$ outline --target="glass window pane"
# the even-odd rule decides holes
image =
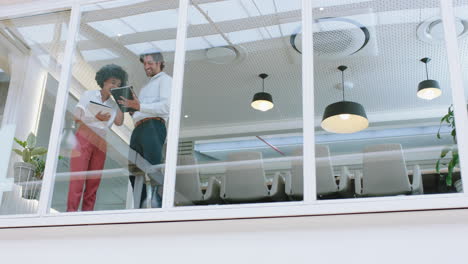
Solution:
[[[354,1],[347,4],[337,1],[327,1],[327,5],[319,6],[314,10],[315,94],[315,111],[317,127],[315,139],[316,143],[317,189],[318,199],[326,199],[406,195],[435,194],[462,191],[455,187],[460,179],[459,167],[450,165],[458,154],[456,141],[451,136],[452,128],[440,120],[451,110],[452,99],[446,50],[443,38],[443,28],[438,0],[392,1],[375,0],[371,1]]]
[[[0,214],[29,214],[37,212],[39,198],[42,187],[42,182],[54,111],[62,61],[69,20],[69,11],[60,12],[7,20],[0,20],[0,130],[1,145],[0,164]]]
[[[301,55],[291,47],[290,39],[301,31],[301,1],[228,1],[193,2],[190,8],[184,83],[175,199],[175,206],[247,203],[273,202],[303,199],[302,174],[302,98]]]
[[[91,211],[96,210],[118,210],[148,207],[146,201],[150,201],[152,207],[161,207],[165,142],[170,100],[178,8],[178,0],[156,1],[126,1],[120,0],[84,6],[72,70],[72,77],[68,99],[65,126],[62,136],[61,151],[63,157],[60,161],[57,170],[51,208],[59,212]],[[130,180],[135,184],[135,193]],[[142,186],[146,181],[148,186]],[[146,180],[145,173],[149,176]]]
[[[468,39],[466,38],[468,35],[468,12],[467,14],[468,6],[468,0],[455,0],[453,1],[455,16],[455,20],[456,32],[458,40],[459,52],[462,69],[462,75],[464,87],[465,95],[465,102],[468,102],[468,84],[468,77],[464,74],[468,72],[468,66],[467,62],[468,56]],[[457,191],[462,191],[463,187],[461,181],[457,181],[458,177],[457,178],[455,174],[453,185]],[[458,135],[464,135],[465,133],[458,128],[457,129]],[[458,163],[455,167],[456,168],[460,167]],[[447,124],[447,122],[444,123]]]

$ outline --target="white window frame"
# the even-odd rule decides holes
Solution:
[[[338,214],[440,209],[463,208],[468,207],[468,193],[404,196],[357,199],[329,200],[317,200],[315,188],[315,162],[304,163],[304,186],[310,186],[304,190],[304,202],[279,202],[275,203],[176,207],[173,205],[181,107],[183,88],[183,80],[185,60],[185,45],[189,0],[179,0],[179,18],[178,22],[172,93],[169,132],[165,176],[163,207],[156,209],[122,210],[83,212],[49,214],[49,210],[57,162],[54,157],[58,155],[60,132],[62,131],[65,105],[68,99],[68,85],[71,73],[72,61],[81,16],[80,9],[82,5],[106,1],[100,0],[64,0],[40,4],[25,4],[0,8],[0,20],[64,10],[71,10],[68,35],[56,104],[46,170],[46,175],[41,194],[38,213],[28,215],[8,215],[0,216],[0,228],[11,227],[67,225],[171,221],[225,219]],[[312,19],[313,0],[302,0],[303,50],[302,64],[304,160],[314,160],[314,122],[306,120],[314,120],[313,68]],[[440,0],[440,6],[445,32],[445,42],[449,64],[452,93],[457,131],[468,131],[468,117],[466,108],[458,46],[455,30],[453,6],[452,1]],[[468,137],[457,137],[460,155],[460,167],[463,172],[462,177],[464,190],[468,190]]]

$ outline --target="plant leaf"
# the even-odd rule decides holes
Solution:
[[[440,174],[440,161],[439,159],[436,163],[436,167],[435,167],[437,175],[438,174]]]
[[[454,167],[458,165],[459,163],[459,155],[457,151],[455,152],[456,151],[452,151],[453,155],[452,153],[453,167]]]
[[[22,157],[23,157],[23,161],[29,163],[31,160],[31,154],[29,150],[28,149],[24,149]]]
[[[28,144],[24,141],[22,141],[18,139],[15,137],[14,138],[15,142],[19,144],[20,146],[25,147],[26,147],[26,144]]]
[[[452,159],[449,163],[448,168],[448,173],[446,177],[446,185],[448,186],[452,186],[452,176],[454,167],[453,162],[453,161]]]
[[[13,149],[13,151],[17,154],[21,156],[23,155],[23,152],[21,150],[17,149]]]
[[[452,177],[455,166],[457,166],[459,163],[459,157],[457,149],[456,151],[453,151],[452,158],[449,163],[448,166],[448,174],[446,180],[447,187],[448,186],[452,186]]]
[[[451,149],[450,147],[446,147],[441,151],[440,158],[444,158],[450,151]]]
[[[440,123],[441,125],[444,121],[448,121],[448,116],[449,118],[448,114],[444,116],[443,116],[440,121]]]
[[[36,136],[31,132],[28,136],[26,143],[27,141],[27,147],[32,148],[34,148],[36,144]]]
[[[36,147],[38,148],[34,148],[31,152],[31,156],[39,156],[43,155],[47,153],[47,149],[43,147]]]

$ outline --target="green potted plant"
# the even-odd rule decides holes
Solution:
[[[27,138],[26,141],[22,141],[15,137],[14,139],[17,144],[23,148],[21,149],[14,148],[13,151],[17,154],[22,157],[22,162],[15,162],[14,167],[14,182],[27,186],[23,183],[26,183],[42,179],[42,175],[45,167],[45,162],[42,158],[43,155],[47,153],[47,149],[43,147],[36,147],[36,136],[32,133],[30,133]],[[26,193],[27,190],[23,190],[23,196],[32,196]]]
[[[441,179],[448,188],[452,187],[453,183],[453,174],[455,167],[459,166],[459,157],[457,145],[456,132],[456,127],[454,115],[453,105],[450,105],[447,114],[442,117],[440,122],[439,129],[437,133],[437,138],[441,139],[440,129],[445,125],[448,126],[451,130],[450,134],[452,138],[454,144],[446,147],[442,149],[440,156],[436,164],[436,171],[439,175]],[[447,167],[447,173],[441,173],[441,167]]]

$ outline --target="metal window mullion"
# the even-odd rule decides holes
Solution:
[[[315,165],[315,149],[314,145],[315,137],[314,95],[314,82],[313,37],[313,33],[312,29],[313,23],[313,3],[309,0],[302,0],[302,41],[303,45],[302,58],[302,69],[303,119],[303,146],[304,194],[304,202],[314,202],[316,199],[316,188]]]
[[[456,125],[457,143],[459,154],[459,161],[461,172],[462,182],[465,195],[468,193],[468,177],[464,172],[468,170],[468,139],[465,135],[468,130],[468,119],[463,82],[457,36],[455,26],[455,19],[453,5],[453,1],[440,0],[441,8],[441,12],[444,29],[444,35],[449,65],[450,83],[452,90],[452,97],[454,109],[454,114]]]
[[[181,110],[183,87],[183,83],[185,59],[185,48],[187,32],[187,25],[189,0],[180,0],[179,5],[178,24],[176,42],[173,79],[171,95],[169,122],[166,158],[165,177],[163,189],[163,205],[162,207],[167,209],[174,207],[175,186],[178,149]]]
[[[48,213],[51,202],[58,159],[60,144],[60,140],[62,132],[68,96],[72,65],[72,60],[74,52],[76,39],[80,25],[81,13],[80,5],[77,1],[72,7],[69,24],[68,28],[69,28],[64,54],[64,58],[61,67],[59,87],[57,93],[56,102],[51,130],[45,169],[44,174],[38,209],[38,214],[41,216]]]

